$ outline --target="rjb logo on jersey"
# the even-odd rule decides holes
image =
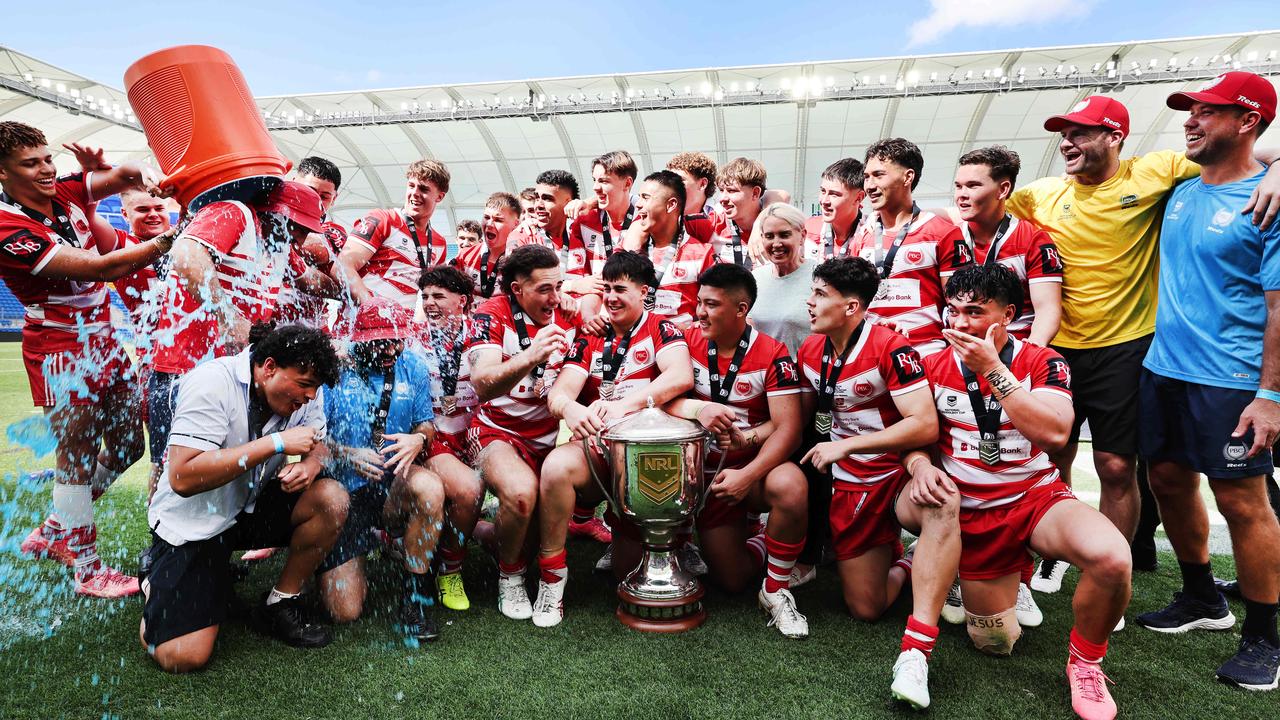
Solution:
[[[1047,384],[1069,390],[1071,386],[1071,372],[1070,367],[1066,360],[1061,358],[1051,358],[1048,363],[1049,374],[1048,375]]]
[[[5,253],[17,257],[24,257],[39,251],[45,245],[31,233],[27,232],[15,236],[6,242],[2,246]]]
[[[1063,272],[1063,263],[1058,250],[1055,245],[1049,244],[1041,246],[1041,255],[1042,271],[1045,273],[1059,273]]]
[[[776,361],[776,369],[780,384],[785,385],[791,385],[798,384],[799,379],[796,367],[793,361],[785,359]]]
[[[895,369],[899,377],[899,381],[904,384],[917,380],[924,377],[923,367],[918,353],[913,348],[905,348],[894,352],[893,359]]]

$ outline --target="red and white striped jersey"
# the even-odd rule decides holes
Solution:
[[[1047,231],[1031,222],[1010,216],[1010,226],[996,249],[996,262],[1013,270],[1022,281],[1023,301],[1020,315],[1005,329],[1019,339],[1027,339],[1036,316],[1030,295],[1030,286],[1039,283],[1062,283],[1063,263],[1056,247]],[[969,235],[968,222],[962,222],[960,228],[976,263],[986,263],[990,248],[975,245]]]
[[[710,205],[705,205],[703,212],[685,215],[682,220],[684,228],[689,237],[699,242],[710,243],[714,235],[717,224],[723,222],[723,216],[716,213],[714,207]]]
[[[980,437],[972,405],[969,399],[958,356],[949,348],[924,360],[926,369],[933,386],[933,393],[940,418],[939,448],[944,471],[954,479],[961,493],[962,506],[968,508],[991,508],[1014,502],[1032,488],[1054,482],[1060,474],[1044,450],[1035,446],[1015,427],[1002,409],[999,432],[1000,462],[994,466],[985,465],[979,458]],[[1054,350],[1015,340],[1011,370],[1024,389],[1034,393],[1056,394],[1071,400],[1070,370],[1066,361]],[[992,392],[984,377],[979,377],[977,381],[985,398]]]
[[[626,355],[617,371],[612,399],[621,399],[632,392],[646,387],[660,375],[656,357],[672,348],[685,346],[685,337],[673,323],[644,310],[632,335]],[[563,371],[587,376],[578,400],[585,405],[600,399],[600,386],[603,379],[603,362],[606,349],[606,337],[579,334],[572,344]],[[611,352],[622,339],[618,337],[608,346]]]
[[[803,257],[818,264],[834,256],[842,256],[849,253],[853,246],[853,238],[837,237],[832,227],[820,215],[808,218],[805,224]],[[828,234],[831,238],[834,255],[827,254],[826,245]]]
[[[466,447],[466,434],[478,404],[478,399],[471,381],[470,354],[464,347],[473,334],[471,319],[464,319],[460,328],[446,331],[432,328],[429,323],[423,325],[419,338],[425,353],[430,370],[434,417],[433,423],[438,435],[450,436],[452,447]],[[446,413],[444,385],[441,373],[442,367],[451,364],[454,350],[460,343],[465,349],[459,356],[452,411]]]
[[[279,295],[277,317],[280,321],[288,323],[297,322],[328,330],[328,306],[324,297],[313,295],[296,287],[300,273],[292,270],[285,275],[285,282]],[[318,234],[323,240],[323,244],[309,243],[304,250],[294,247],[292,253],[298,257],[290,259],[290,268],[299,268],[303,272],[309,267],[314,267],[322,273],[329,274],[347,238],[345,229],[337,223],[326,221],[321,225],[323,233]]]
[[[945,304],[943,288],[946,279],[959,268],[972,262],[972,257],[959,228],[946,219],[924,210],[912,225],[911,231],[903,240],[894,259],[890,276],[881,280],[879,289],[869,308],[871,318],[895,322],[924,357],[936,352],[945,345],[942,338],[942,310]],[[881,228],[879,214],[872,214],[855,234],[850,253],[874,263],[886,256],[895,238],[895,233],[883,232],[880,249],[876,247],[877,235]]]
[[[143,338],[150,338],[158,321],[164,298],[165,289],[158,276],[155,264],[142,268],[132,274],[116,280],[113,284],[118,295],[129,312],[131,324],[136,337],[134,343],[138,348],[140,358],[149,363],[150,340],[143,342]],[[139,238],[116,228],[116,248],[120,249],[133,246],[144,242]],[[144,352],[143,347],[149,348]]]
[[[473,307],[477,307],[484,301],[505,291],[502,287],[499,266],[501,261],[505,256],[505,252],[491,253],[486,267],[482,271],[481,264],[486,246],[483,240],[463,250],[450,262],[453,266],[467,275],[474,286]],[[486,282],[491,285],[489,294],[484,292]]]
[[[868,320],[842,367],[835,388],[831,437],[835,441],[882,430],[903,419],[892,398],[928,386],[924,366],[918,353],[905,338],[883,326],[873,324]],[[832,468],[834,482],[856,486],[896,479],[905,472],[901,465],[901,454],[897,452],[855,454],[841,460]],[[797,353],[802,379],[802,392],[816,394],[819,389],[826,335],[814,334],[805,339]]]
[[[375,209],[355,222],[348,237],[348,242],[355,242],[374,253],[359,274],[371,294],[390,299],[411,310],[417,307],[419,292],[418,282],[423,268],[401,209]],[[428,267],[444,262],[447,254],[447,243],[444,237],[427,225],[416,227],[422,257]]]
[[[698,278],[702,272],[717,263],[714,248],[710,243],[697,241],[686,235],[678,244],[654,249],[648,254],[657,272],[662,273],[654,298],[654,313],[671,320],[680,326],[692,321],[697,304]]]
[[[522,438],[536,448],[549,449],[553,447],[558,433],[559,421],[550,413],[546,403],[546,394],[564,364],[565,354],[555,353],[546,362],[541,395],[536,390],[537,384],[533,371],[523,377],[509,393],[481,404],[473,417],[472,426],[484,425]],[[484,302],[476,311],[472,319],[472,330],[468,353],[483,349],[499,349],[504,362],[521,352],[509,295],[500,295]],[[568,329],[567,339],[571,348],[579,321],[578,317],[568,318],[556,311],[552,324]],[[533,339],[544,328],[527,319],[528,338]]]
[[[723,263],[735,263],[734,246],[735,229],[737,229],[741,246],[741,251],[744,267],[749,270],[753,269],[754,265],[750,255],[749,244],[753,227],[749,225],[745,226],[737,226],[734,220],[727,219],[721,215],[713,228],[714,232],[711,242],[718,262]]]
[[[559,237],[551,237],[541,229],[522,224],[513,231],[508,240],[508,247],[513,250],[524,245],[543,245],[553,250],[560,259],[561,269],[565,279],[584,276],[589,273],[588,260],[588,251],[581,237],[571,232],[571,226],[566,225],[567,234],[562,232]]]
[[[76,281],[42,276],[41,272],[64,245],[105,254],[110,248],[98,248],[90,226],[90,205],[94,201],[89,190],[92,173],[59,177],[55,182],[54,217],[50,218],[37,211],[22,206],[7,195],[0,193],[0,277],[25,308],[24,350],[39,353],[55,353],[82,348],[81,327],[87,336],[111,334],[109,295],[105,283]]]
[[[599,277],[610,253],[622,248],[625,229],[631,224],[626,221],[626,215],[615,218],[610,216],[610,230],[611,248],[606,248],[601,212],[597,209],[590,212],[584,213],[575,218],[571,227],[571,235],[580,239],[587,251],[589,260],[588,274]]]
[[[193,240],[208,250],[224,298],[250,323],[269,320],[274,316],[280,290],[291,262],[300,261],[292,252],[291,244],[270,250],[259,236],[261,232],[255,210],[238,201],[219,201],[201,208],[183,232],[183,237]],[[218,326],[213,310],[189,295],[181,286],[175,274],[171,272],[165,282],[165,295],[155,333],[155,369],[161,372],[180,374],[188,371],[209,354],[221,355]]]
[[[729,391],[728,406],[735,412],[735,426],[744,431],[762,424],[769,419],[769,398],[801,393],[799,374],[796,364],[783,344],[758,330],[753,330],[743,360]],[[695,325],[685,331],[693,368],[694,385],[687,395],[703,401],[720,402],[712,396],[707,348],[708,342],[699,326]],[[716,363],[722,382],[734,357],[734,351],[717,353]],[[727,467],[732,467],[750,459],[755,451],[748,451],[739,456],[732,455]],[[714,449],[706,464],[708,471],[713,470],[719,462],[719,451]]]

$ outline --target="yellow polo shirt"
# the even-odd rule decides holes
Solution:
[[[1166,197],[1177,182],[1200,175],[1200,167],[1180,152],[1166,150],[1122,160],[1115,175],[1099,185],[1081,185],[1064,176],[1042,178],[1014,192],[1008,202],[1009,211],[1050,231],[1064,264],[1061,326],[1053,344],[1072,349],[1102,348],[1133,340],[1154,333],[1157,301],[1158,239]]]

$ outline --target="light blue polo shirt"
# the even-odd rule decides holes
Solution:
[[[337,385],[325,394],[325,409],[330,437],[338,444],[358,448],[371,448],[373,419],[382,395],[384,373],[379,371],[364,375],[357,369],[346,367],[341,373]],[[416,351],[406,349],[397,360],[394,369],[394,383],[385,431],[386,435],[411,432],[414,427],[433,420],[430,370],[425,358]],[[367,480],[339,458],[335,458],[335,476],[350,492],[367,484]]]
[[[1280,290],[1280,220],[1261,232],[1242,211],[1265,171],[1247,179],[1223,185],[1208,185],[1199,178],[1187,180],[1174,189],[1166,207],[1161,231],[1159,289],[1155,336],[1143,365],[1158,375],[1209,386],[1252,391],[1259,387],[1267,310],[1264,292]]]

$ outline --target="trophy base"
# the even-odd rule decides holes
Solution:
[[[655,633],[679,633],[694,629],[702,624],[706,618],[706,612],[702,603],[703,589],[699,586],[692,595],[669,600],[656,600],[640,598],[626,591],[623,586],[619,586],[617,592],[620,602],[615,614],[622,624],[636,631]]]

